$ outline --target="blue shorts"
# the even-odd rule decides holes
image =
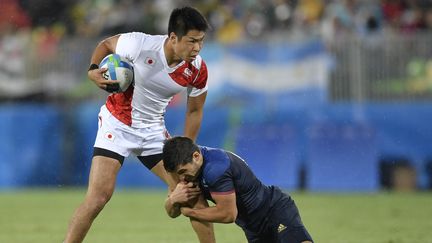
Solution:
[[[290,198],[287,200],[283,200],[276,208],[272,210],[271,214],[267,218],[266,225],[260,233],[252,232],[244,229],[247,239],[249,243],[299,243],[305,241],[309,241],[313,242],[312,238],[302,223],[300,215],[298,209],[293,200]]]

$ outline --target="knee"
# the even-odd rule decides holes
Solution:
[[[91,195],[87,196],[86,203],[90,210],[94,212],[100,212],[109,201],[112,195],[113,194],[109,194],[99,193],[95,195]]]

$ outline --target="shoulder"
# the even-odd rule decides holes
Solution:
[[[207,68],[204,62],[200,56],[197,56],[196,59],[190,62],[183,61],[181,65],[177,66],[175,70],[169,74],[177,83],[184,87],[189,86],[197,89],[200,91],[190,93],[187,95],[194,97],[199,95],[207,90],[207,81],[208,77]]]
[[[226,173],[229,168],[231,163],[230,159],[225,151],[221,149],[206,147],[201,147],[201,154],[202,152],[204,162],[203,175],[207,182],[211,184],[217,181],[220,177]]]
[[[195,60],[191,63],[193,76],[193,80],[191,84],[193,86],[199,89],[202,89],[206,87],[208,78],[208,72],[207,67],[204,61],[200,55],[198,55]]]
[[[160,48],[163,43],[163,40],[167,37],[163,35],[152,35],[141,32],[127,32],[129,33],[124,33],[120,34],[119,41],[120,42],[124,43],[126,45],[132,45],[137,44],[141,45],[141,48],[150,49],[156,49]]]
[[[200,70],[203,69],[203,71],[207,72],[207,67],[205,62],[203,58],[199,55],[198,55],[195,60],[191,62],[191,65]]]
[[[125,57],[131,61],[136,62],[139,57],[145,55],[146,52],[158,52],[161,50],[164,40],[167,36],[159,35],[151,35],[140,32],[130,32],[126,33],[120,34],[117,44],[116,49],[116,53]]]

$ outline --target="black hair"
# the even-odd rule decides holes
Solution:
[[[174,172],[179,165],[183,165],[192,162],[193,152],[200,152],[199,148],[190,138],[181,136],[176,136],[178,137],[173,137],[165,141],[163,149],[163,161],[165,170],[169,172]]]
[[[178,39],[180,39],[185,35],[191,30],[196,30],[206,32],[209,27],[208,23],[204,16],[196,9],[192,7],[186,6],[181,8],[177,8],[173,10],[170,16],[168,27],[168,35],[173,32],[177,35]]]

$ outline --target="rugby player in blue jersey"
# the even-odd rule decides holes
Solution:
[[[311,243],[312,239],[302,222],[297,207],[289,195],[285,194],[276,186],[266,186],[255,176],[244,160],[231,152],[220,149],[201,146],[196,145],[192,140],[186,137],[173,137],[166,141],[163,150],[163,160],[166,171],[178,176],[180,181],[176,188],[168,196],[165,205],[168,214],[172,217],[176,217],[182,214],[187,217],[209,222],[220,223],[235,223],[241,227],[245,233],[248,242],[256,242],[269,243],[273,242],[294,243]],[[212,201],[216,205],[205,208],[195,209],[190,207],[199,194],[203,195],[208,200]]]

